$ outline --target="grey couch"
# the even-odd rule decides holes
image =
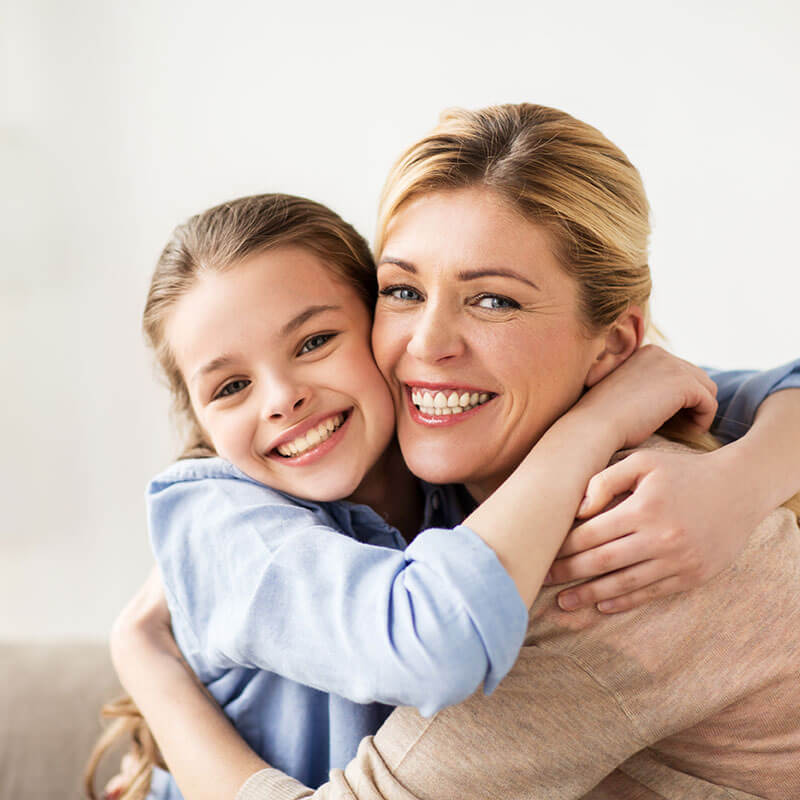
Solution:
[[[72,800],[82,797],[82,776],[87,757],[101,729],[99,710],[102,704],[120,694],[121,690],[110,662],[107,645],[101,642],[17,643],[1,642],[0,647],[0,778],[0,800]],[[100,776],[103,783],[113,770],[110,762]]]

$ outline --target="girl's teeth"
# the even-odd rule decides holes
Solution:
[[[288,457],[299,455],[303,453],[307,450],[327,440],[333,432],[339,428],[344,420],[343,414],[337,414],[321,423],[315,428],[308,430],[305,435],[299,436],[290,442],[280,445],[277,449],[278,453],[283,456]]]

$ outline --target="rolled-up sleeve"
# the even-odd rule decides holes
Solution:
[[[759,406],[771,393],[792,388],[800,388],[800,358],[772,369],[764,371],[743,370],[733,371],[723,371],[705,368],[709,375],[715,382],[718,388],[717,398],[719,405],[712,429],[713,433],[725,443],[731,442],[745,434],[752,424]]]
[[[489,693],[513,665],[524,637],[528,614],[514,584],[492,550],[469,528],[423,530],[405,551],[364,544],[321,524],[312,512],[259,485],[235,479],[218,479],[152,483],[148,498],[152,541],[173,614],[179,617],[194,639],[193,645],[215,669],[243,666],[272,671],[292,680],[363,703],[370,702],[415,706],[426,716],[467,697],[482,685]]]

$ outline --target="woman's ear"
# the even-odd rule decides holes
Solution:
[[[644,335],[644,314],[639,306],[631,306],[614,322],[606,333],[601,343],[601,350],[590,367],[585,380],[585,386],[589,388],[596,384],[625,361],[641,345]]]

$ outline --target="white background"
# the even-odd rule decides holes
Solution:
[[[0,346],[2,354],[2,457],[0,552],[0,637],[104,636],[116,610],[143,578],[150,564],[142,497],[147,479],[177,454],[165,391],[158,386],[138,329],[151,268],[172,227],[190,214],[234,196],[268,190],[304,194],[329,204],[371,238],[377,197],[387,170],[399,151],[433,125],[441,108],[526,100],[560,107],[600,128],[625,150],[642,172],[653,209],[654,316],[681,355],[723,367],[768,367],[798,355],[797,187],[800,182],[800,10],[795,1],[655,3],[631,0],[573,2],[235,3],[86,0],[18,0],[0,5]]]

